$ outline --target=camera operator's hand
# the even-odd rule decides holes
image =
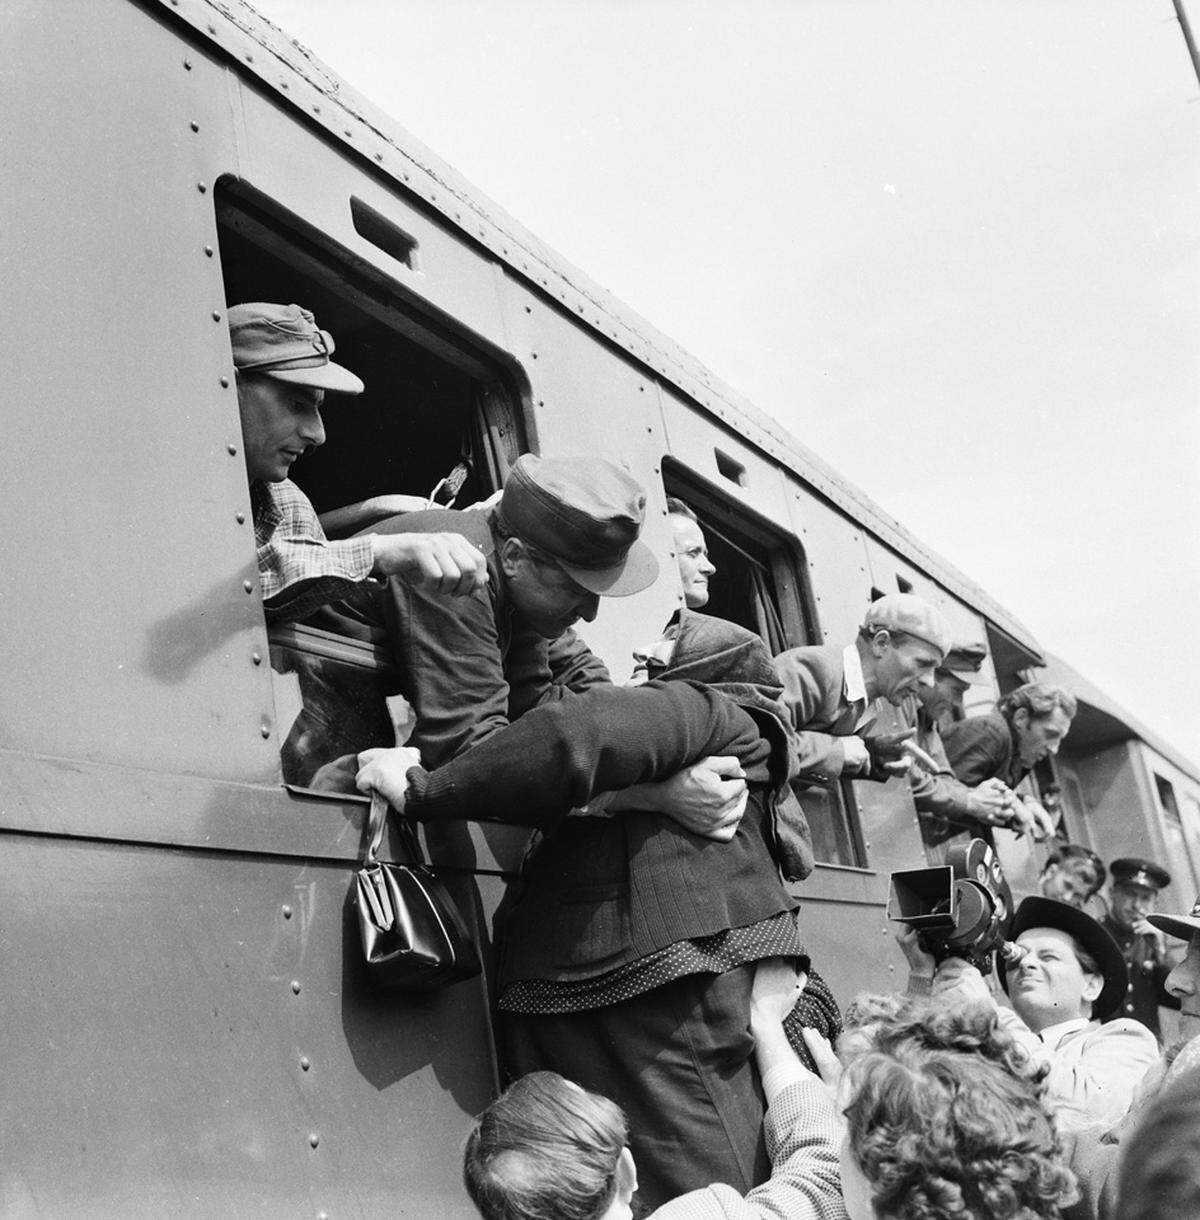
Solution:
[[[976,967],[959,958],[948,958],[938,966],[933,982],[932,995],[935,1000],[963,1004],[983,1004],[994,1005],[994,1000],[985,980]]]
[[[903,731],[866,737],[864,742],[870,761],[869,777],[874,780],[883,781],[893,776],[902,776],[907,774],[912,764],[912,754],[905,746],[915,735],[916,729],[908,729]]]
[[[907,990],[909,995],[926,995],[930,994],[936,967],[935,958],[920,945],[918,931],[907,924],[900,924],[895,935],[896,941],[904,954],[909,967]]]

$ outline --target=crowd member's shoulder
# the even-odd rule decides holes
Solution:
[[[806,645],[784,651],[774,658],[774,665],[785,685],[790,676],[793,680],[800,673],[809,673],[821,681],[827,681],[843,670],[843,648],[835,645]]]

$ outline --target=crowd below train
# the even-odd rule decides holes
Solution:
[[[618,684],[572,629],[596,618],[602,598],[634,595],[656,580],[659,560],[639,537],[648,497],[625,471],[599,458],[518,458],[499,496],[471,510],[431,509],[390,496],[321,518],[289,475],[296,460],[323,441],[325,394],[356,395],[363,382],[332,360],[334,339],[297,305],[245,303],[227,311],[267,622],[313,623],[382,643],[415,719],[407,745],[365,740],[332,765],[322,740],[340,727],[332,689],[316,668],[298,675],[305,702],[284,754],[320,759],[320,775],[384,797],[403,819],[503,821],[530,828],[533,844],[496,920],[495,1027],[505,1090],[465,1134],[464,1183],[486,1220],[803,1216],[808,1218],[1196,1217],[1200,1207],[1200,901],[1187,915],[1154,910],[1169,875],[1154,861],[1122,857],[1106,866],[1092,851],[1060,842],[1044,866],[1040,894],[1018,904],[1006,933],[1016,949],[989,979],[967,956],[935,953],[911,930],[897,937],[910,971],[907,993],[856,997],[843,1009],[805,947],[794,890],[815,867],[805,790],[844,777],[909,783],[929,860],[1000,831],[1057,843],[1058,819],[1023,781],[1067,736],[1077,706],[1069,691],[1032,681],[1008,693],[990,714],[963,717],[960,704],[987,654],[981,643],[957,640],[937,607],[909,593],[884,595],[867,605],[855,639],[770,653],[759,635],[704,612],[715,571],[699,518],[679,499],[667,503],[685,604],[636,651],[633,678]],[[1158,1006],[1177,1007],[1183,1040],[1163,1049]],[[1111,872],[1111,906],[1101,922],[1085,911]],[[900,729],[876,728],[882,704],[900,714]]]

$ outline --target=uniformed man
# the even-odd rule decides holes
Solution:
[[[1159,892],[1170,884],[1171,878],[1166,869],[1148,860],[1140,858],[1119,858],[1110,864],[1112,877],[1110,911],[1102,923],[1122,948],[1129,970],[1128,990],[1116,1015],[1130,1017],[1143,1023],[1161,1040],[1158,1009],[1160,1005],[1174,1009],[1179,1009],[1179,1000],[1166,990],[1164,983],[1171,972],[1161,932],[1146,918],[1154,908]]]

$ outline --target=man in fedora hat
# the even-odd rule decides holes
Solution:
[[[1012,1004],[1012,1010],[998,1006],[977,968],[951,957],[938,966],[931,988],[934,1000],[983,1003],[995,1007],[998,1021],[1035,1062],[1047,1066],[1047,1104],[1065,1132],[1113,1125],[1128,1109],[1136,1086],[1158,1055],[1157,1042],[1143,1024],[1121,1016],[1102,1024],[1118,1010],[1128,982],[1125,960],[1115,941],[1096,920],[1073,906],[1042,897],[1028,897],[1017,907],[1008,934],[1022,952],[1019,962],[1009,966],[1001,955],[996,963],[1000,981]],[[916,961],[913,950],[905,945],[911,963]],[[930,958],[916,973],[933,964]]]
[[[915,729],[885,735],[869,733],[876,717],[870,706],[877,698],[898,707],[922,684],[932,684],[933,674],[951,648],[950,624],[934,606],[909,593],[883,595],[869,605],[855,641],[847,645],[810,645],[787,650],[774,659],[800,741],[800,777],[820,784],[844,776],[861,776],[883,781],[894,775],[906,775],[917,751],[911,742]],[[923,765],[937,767],[926,758]]]
[[[1166,869],[1145,858],[1122,857],[1111,862],[1110,910],[1101,922],[1123,951],[1129,973],[1129,982],[1119,1010],[1121,1014],[1142,1022],[1161,1040],[1159,1007],[1178,1008],[1179,1002],[1164,985],[1172,969],[1160,931],[1148,917],[1161,890],[1169,886],[1171,878]]]
[[[365,389],[361,379],[331,359],[335,346],[331,335],[317,327],[313,314],[300,306],[258,302],[231,306],[227,318],[235,373],[245,459],[250,486],[261,589],[267,621],[294,621],[354,593],[369,577],[389,577],[425,587],[435,594],[470,594],[487,579],[483,554],[459,534],[397,533],[329,541],[309,499],[288,477],[295,461],[325,441],[321,412],[327,394],[358,395]]]
[[[1184,941],[1187,946],[1186,954],[1171,971],[1166,980],[1166,989],[1179,1003],[1181,1042],[1187,1042],[1200,1037],[1200,895],[1187,915],[1152,913],[1147,916],[1148,921],[1161,932]]]

